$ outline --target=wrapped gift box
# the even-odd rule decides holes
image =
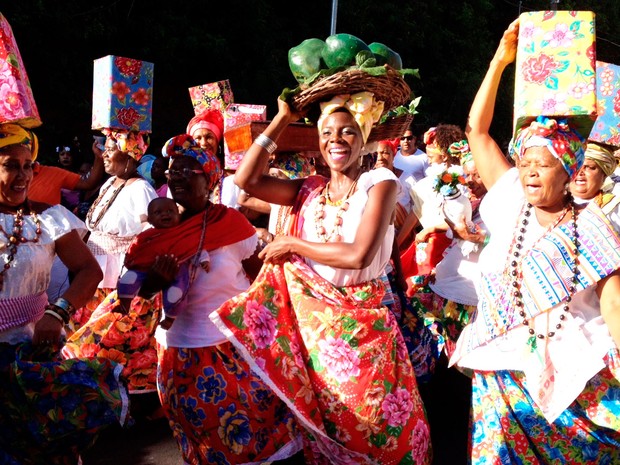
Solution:
[[[92,129],[112,128],[144,132],[150,133],[152,126],[152,112],[153,78],[154,64],[144,61],[110,55],[94,60],[93,92]]]
[[[596,82],[595,27],[594,13],[587,11],[539,11],[520,14],[519,40],[517,49],[514,110],[514,130],[527,125],[534,117],[541,115],[552,117],[567,117],[571,125],[581,133],[583,137],[587,137],[596,118]]]
[[[225,131],[234,127],[254,121],[266,121],[266,111],[267,107],[265,105],[243,104],[238,104],[234,103],[229,105],[224,111],[224,125]],[[225,169],[232,170],[237,169],[246,151],[242,150],[231,151],[227,143],[225,137],[224,141],[225,163]]]
[[[189,92],[192,103],[194,109],[195,115],[199,115],[207,110],[214,109],[224,111],[228,105],[234,102],[233,94],[228,79],[189,88]]]
[[[0,99],[3,103],[0,107],[0,123],[16,123],[28,128],[40,126],[41,122],[24,65],[11,28],[5,17],[0,13],[0,66],[3,70],[0,74]]]
[[[619,147],[620,145],[620,66],[597,61],[597,110],[598,116],[595,122],[589,137],[591,140]]]

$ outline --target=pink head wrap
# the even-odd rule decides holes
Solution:
[[[192,136],[195,130],[202,129],[207,129],[211,130],[219,142],[221,141],[224,128],[224,124],[223,117],[220,111],[216,110],[207,110],[207,111],[192,118],[187,126],[186,133]]]

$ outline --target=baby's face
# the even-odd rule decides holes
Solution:
[[[154,228],[169,228],[178,225],[180,221],[180,216],[178,208],[176,204],[172,199],[164,198],[159,198],[154,200],[149,204],[148,211],[148,221]]]

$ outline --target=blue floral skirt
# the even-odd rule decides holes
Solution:
[[[60,356],[50,348],[35,348],[29,343],[14,345],[0,342],[0,464],[17,465],[36,464],[71,465],[78,463],[80,453],[92,445],[100,431],[108,425],[126,421],[128,408],[128,398],[126,390],[119,378],[122,366],[104,359],[81,359],[61,360]]]

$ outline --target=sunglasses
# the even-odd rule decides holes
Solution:
[[[399,139],[402,141],[411,141],[413,140],[413,136],[404,136]]]

